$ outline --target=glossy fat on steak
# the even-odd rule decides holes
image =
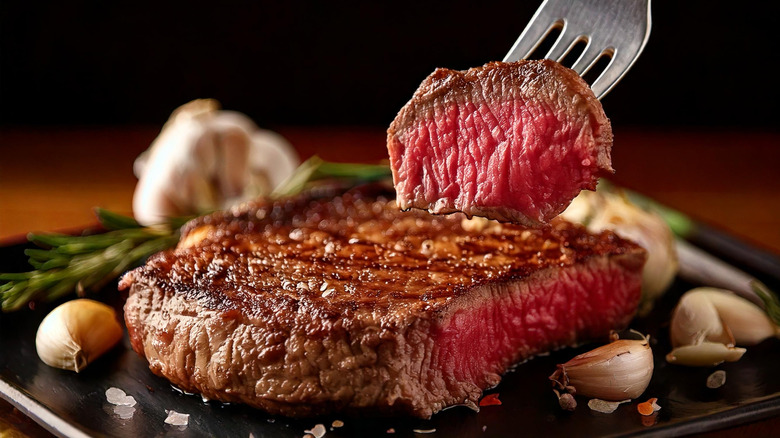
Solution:
[[[273,414],[307,416],[337,412],[405,414],[426,418],[450,405],[475,406],[484,389],[495,386],[512,364],[550,350],[608,336],[610,330],[625,327],[634,316],[640,296],[641,271],[646,257],[644,249],[609,232],[594,236],[578,226],[560,220],[541,231],[459,215],[434,216],[422,211],[401,212],[393,200],[358,190],[334,197],[319,198],[304,196],[268,204],[254,203],[198,219],[185,226],[178,248],[157,254],[122,278],[120,288],[130,288],[124,313],[133,349],[148,360],[151,370],[186,391],[200,393],[209,399],[250,404]]]
[[[461,211],[467,214],[520,223],[533,227],[546,223],[563,211],[582,189],[595,189],[599,175],[611,172],[612,129],[600,103],[587,84],[572,70],[550,60],[497,62],[465,71],[439,68],[424,80],[409,102],[402,108],[388,130],[387,144],[400,209],[421,208],[438,214]]]

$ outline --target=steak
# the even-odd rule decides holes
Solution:
[[[546,223],[563,211],[582,189],[595,189],[599,176],[612,172],[611,161],[612,129],[600,103],[587,84],[572,70],[550,60],[509,62],[495,62],[465,71],[439,68],[424,80],[409,102],[402,108],[388,129],[387,143],[399,207],[403,209],[420,208],[437,214],[461,211],[467,214],[520,223],[533,227]]]
[[[197,219],[184,226],[178,247],[153,255],[145,265],[123,275],[119,288],[129,290],[124,312],[133,350],[148,360],[151,371],[168,379],[184,391],[200,393],[206,398],[248,404],[273,414],[310,416],[334,412],[409,415],[426,418],[448,406],[465,405],[475,408],[482,391],[497,384],[510,366],[540,353],[608,336],[610,330],[626,327],[637,309],[645,250],[609,232],[591,234],[582,227],[557,219],[547,228],[534,229],[456,214],[436,217],[420,210],[401,212],[393,199],[367,188],[321,197],[311,194],[273,202],[255,202]]]

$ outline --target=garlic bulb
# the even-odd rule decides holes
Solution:
[[[238,202],[268,194],[290,176],[299,164],[299,158],[290,144],[281,136],[271,131],[259,129],[249,118],[238,112],[220,110],[218,102],[212,99],[200,99],[188,103],[175,110],[150,148],[137,158],[134,168],[138,181],[133,199],[134,216],[141,224],[148,225],[162,222],[169,217],[203,213],[212,210],[226,208]]]
[[[577,356],[564,364],[558,365],[557,369],[550,378],[558,389],[587,397],[610,401],[619,401],[638,398],[646,389],[653,374],[654,365],[652,350],[649,345],[649,339],[638,340],[620,339]]]
[[[89,299],[76,299],[65,303],[52,310],[43,320],[38,329],[36,337],[36,350],[41,360],[49,366],[79,372],[91,362],[106,352],[119,342],[123,335],[123,329],[118,320],[114,309],[108,305]]]
[[[761,308],[749,301],[726,290],[701,286],[683,294],[673,312],[670,329],[670,333],[673,347],[695,344],[705,341],[718,342],[727,345],[740,345],[747,346],[754,345],[770,337],[780,335],[780,329]]]
[[[592,232],[610,230],[622,237],[634,241],[648,251],[648,259],[643,270],[642,287],[642,301],[639,314],[645,314],[652,309],[653,302],[665,292],[674,280],[679,268],[673,233],[664,220],[656,213],[643,209],[632,203],[624,196],[599,188],[596,192],[584,191],[579,194],[561,216],[570,221],[583,224]]]

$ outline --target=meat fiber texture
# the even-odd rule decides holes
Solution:
[[[254,203],[196,220],[185,226],[179,246],[151,257],[145,265],[124,275],[119,288],[130,289],[124,311],[132,347],[148,360],[151,371],[166,378],[184,391],[198,393],[209,399],[245,403],[276,415],[307,416],[332,413],[401,414],[427,418],[448,406],[463,405],[475,408],[483,390],[498,384],[502,375],[513,365],[537,354],[595,339],[606,339],[611,329],[625,328],[636,312],[640,296],[641,272],[646,256],[644,249],[611,233],[589,234],[583,227],[557,220],[543,231],[460,215],[434,216],[422,211],[401,212],[393,200],[362,191],[322,198],[306,196],[270,203]]]
[[[550,60],[497,62],[465,71],[439,68],[424,80],[409,102],[402,108],[388,130],[387,143],[399,207],[403,209],[418,208],[439,214],[461,211],[467,214],[520,223],[534,228],[545,224],[564,210],[582,189],[595,189],[599,177],[612,172],[611,161],[612,129],[600,103],[588,85],[572,70]]]

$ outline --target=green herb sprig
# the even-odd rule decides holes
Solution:
[[[108,232],[90,235],[40,234],[31,233],[27,237],[29,241],[40,247],[40,249],[26,249],[25,253],[33,270],[29,272],[0,274],[0,294],[3,312],[18,310],[33,301],[50,302],[74,292],[82,295],[99,289],[150,255],[173,246],[178,240],[177,220],[163,226],[143,227],[131,218],[102,209],[96,209],[95,213],[100,223]]]
[[[780,298],[762,283],[756,280],[751,282],[750,286],[751,286],[755,294],[763,301],[766,313],[775,324],[780,325]]]
[[[130,269],[140,264],[152,254],[172,247],[178,242],[180,235],[179,229],[189,218],[171,218],[168,223],[157,226],[145,227],[130,217],[97,208],[95,213],[99,222],[107,232],[89,235],[38,234],[32,233],[26,237],[39,248],[26,249],[25,253],[33,270],[19,273],[0,273],[0,300],[3,313],[18,310],[33,302],[51,302],[73,293],[83,296],[90,292],[98,290]],[[353,184],[389,178],[391,174],[389,166],[379,165],[327,162],[315,156],[301,164],[291,177],[270,196],[274,198],[293,195],[305,189],[314,181],[334,179]]]
[[[339,163],[325,161],[317,156],[313,156],[301,164],[293,174],[271,194],[272,199],[295,195],[305,189],[311,182],[323,180],[336,180],[353,184],[364,183],[386,179],[392,176],[390,167],[385,164],[373,164]]]

